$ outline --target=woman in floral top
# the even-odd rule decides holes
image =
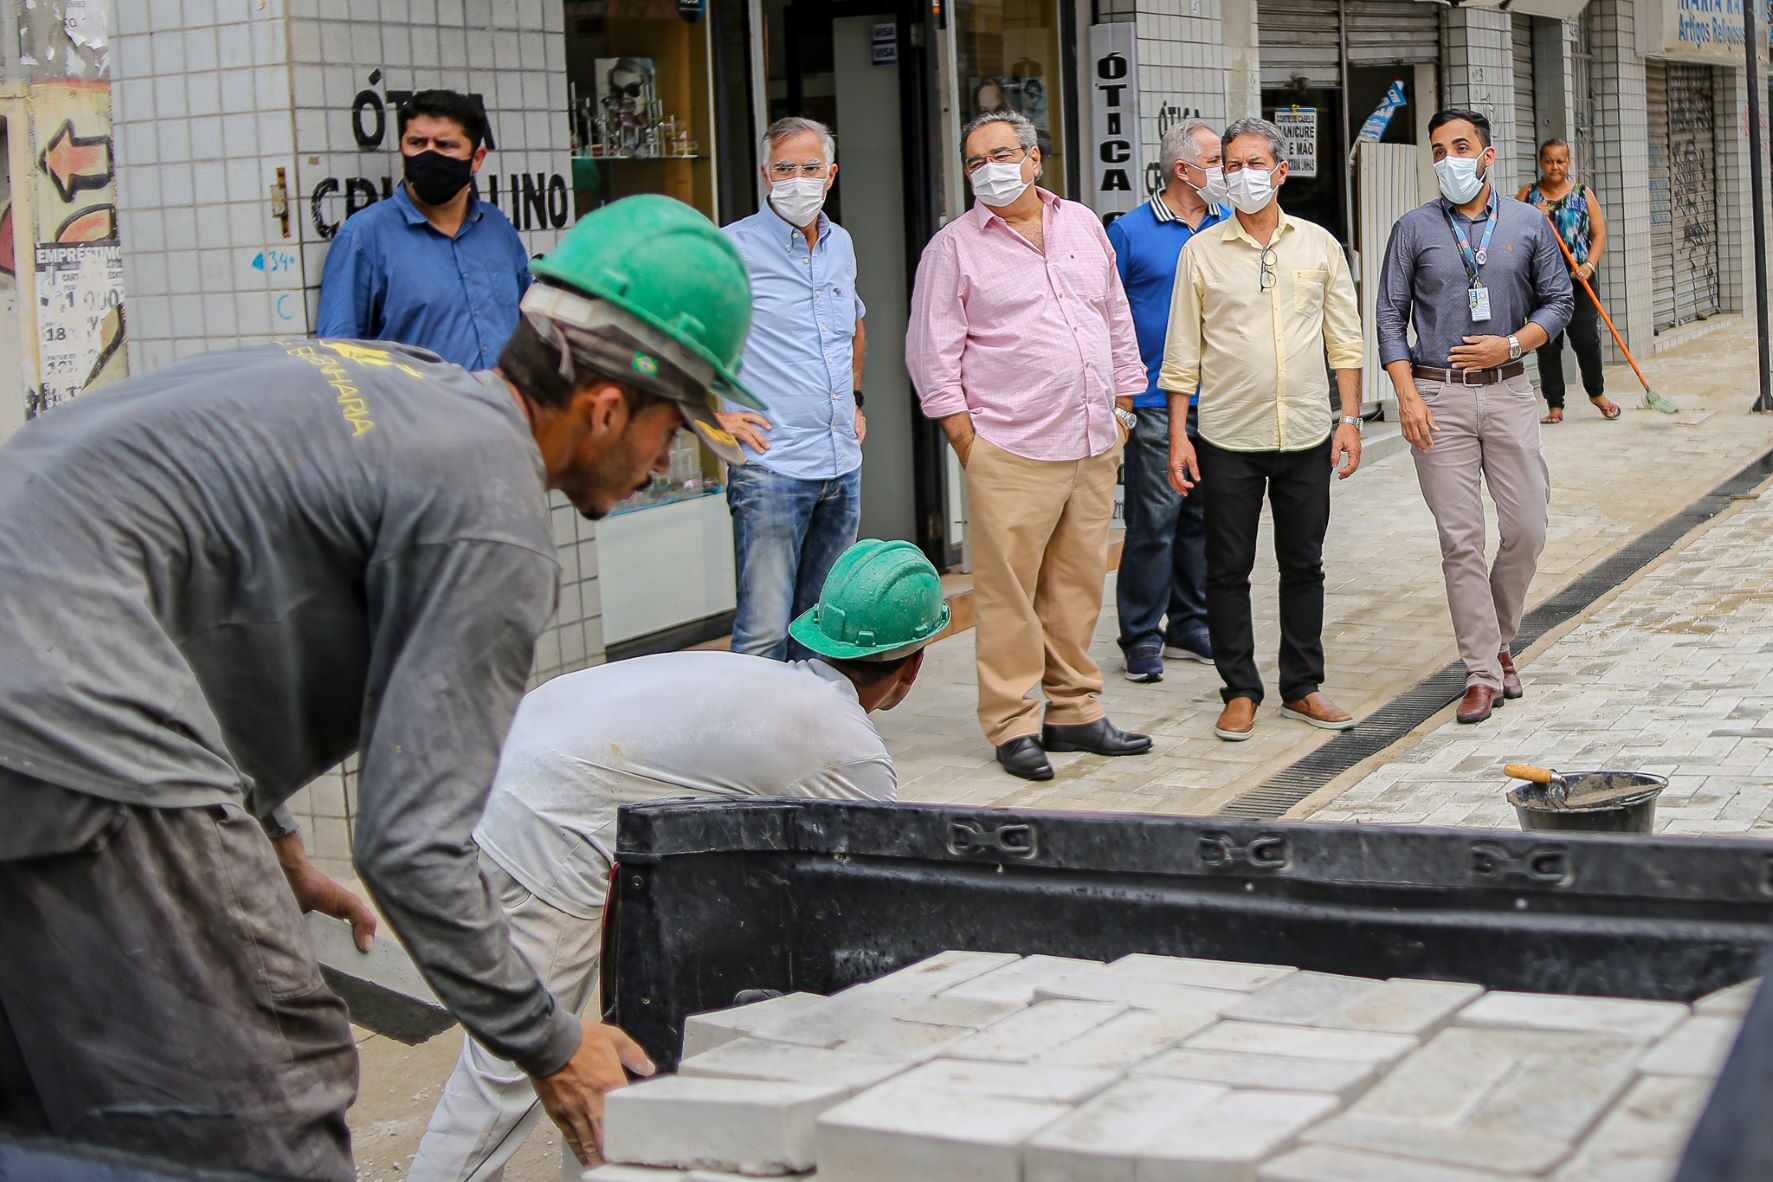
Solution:
[[[1601,205],[1593,188],[1571,181],[1569,147],[1562,139],[1547,139],[1539,151],[1540,181],[1522,187],[1516,199],[1530,202],[1548,215],[1577,263],[1571,275],[1576,302],[1566,330],[1537,350],[1540,381],[1549,409],[1540,422],[1548,425],[1563,421],[1565,386],[1561,356],[1566,332],[1576,353],[1584,387],[1591,401],[1607,420],[1618,418],[1622,409],[1605,397],[1599,323],[1594,303],[1581,288],[1578,278],[1591,281],[1608,239]]]

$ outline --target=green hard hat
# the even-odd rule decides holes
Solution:
[[[531,271],[541,279],[608,302],[690,354],[678,359],[708,392],[755,410],[764,406],[736,376],[751,320],[752,300],[748,269],[735,244],[708,219],[685,203],[661,195],[645,194],[622,199],[589,213],[568,230],[554,250],[531,263]]]
[[[944,598],[938,572],[921,551],[910,542],[863,539],[839,556],[824,584],[817,605],[794,620],[789,633],[805,647],[824,656],[844,660],[891,659],[911,653],[941,633],[950,621],[950,610]]]

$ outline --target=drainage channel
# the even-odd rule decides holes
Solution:
[[[1455,661],[1428,676],[1359,723],[1227,803],[1214,815],[1251,820],[1274,820],[1335,777],[1399,741],[1465,692],[1464,664]],[[1578,614],[1660,556],[1699,526],[1721,513],[1735,497],[1748,493],[1773,475],[1773,451],[1769,451],[1663,522],[1635,538],[1526,614],[1514,644],[1521,650]]]

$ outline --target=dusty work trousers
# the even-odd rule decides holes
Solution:
[[[357,1061],[345,1006],[323,983],[304,921],[260,825],[235,805],[162,809],[120,805],[101,833],[72,852],[0,863],[0,1125],[188,1164],[343,1182],[355,1178],[345,1114],[356,1093]]]
[[[528,1075],[466,1036],[462,1052],[446,1084],[406,1178],[410,1182],[494,1182],[544,1114]],[[516,948],[538,973],[544,985],[569,1012],[579,1013],[591,998],[597,985],[602,924],[568,915],[536,897],[483,853],[479,865],[504,913]],[[565,1182],[576,1182],[582,1170],[562,1140],[562,1175]]]
[[[1103,716],[1101,670],[1087,650],[1100,614],[1106,571],[1114,486],[1121,450],[1118,445],[1102,455],[1076,461],[1039,461],[1016,456],[976,436],[966,467],[974,573],[976,660],[979,690],[978,718],[988,740],[995,745],[1040,732],[1043,694],[1046,722],[1057,725],[1089,724]]]
[[[1429,451],[1412,450],[1422,494],[1436,521],[1450,613],[1469,685],[1481,684],[1501,693],[1500,653],[1512,644],[1547,531],[1550,475],[1541,449],[1537,399],[1531,381],[1522,375],[1493,385],[1471,386],[1417,379],[1417,387],[1437,423]],[[1482,488],[1485,484],[1496,507],[1500,539],[1494,562],[1486,565]]]

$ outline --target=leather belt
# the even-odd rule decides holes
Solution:
[[[1478,370],[1451,370],[1419,365],[1413,366],[1413,376],[1446,384],[1475,386],[1495,384],[1525,374],[1525,362],[1513,361],[1492,369]]]

